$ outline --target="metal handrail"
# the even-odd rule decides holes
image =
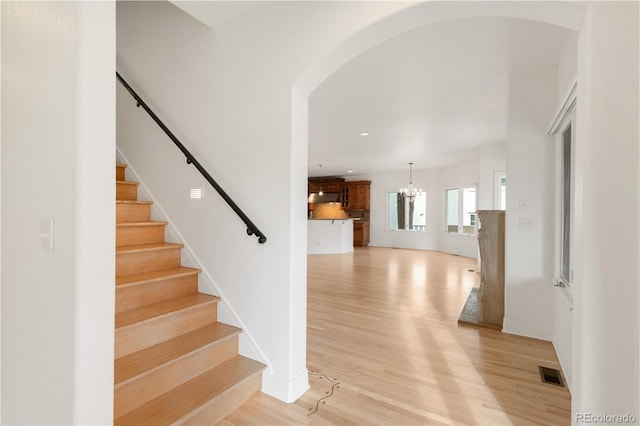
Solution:
[[[137,107],[142,107],[156,123],[174,143],[178,148],[185,155],[187,164],[192,164],[219,194],[246,225],[248,235],[256,235],[260,244],[264,244],[268,239],[247,216],[231,198],[211,176],[197,160],[172,132],[167,127],[158,117],[144,101],[131,87],[117,71],[116,73],[117,78],[137,102]]]

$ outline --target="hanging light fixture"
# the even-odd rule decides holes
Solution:
[[[413,163],[409,163],[410,167],[410,177],[408,187],[404,188],[401,188],[399,192],[404,197],[408,198],[411,202],[415,197],[423,192],[421,188],[416,189],[413,184],[412,179],[412,167]]]

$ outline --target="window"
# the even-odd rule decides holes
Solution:
[[[388,214],[388,230],[426,231],[426,192],[418,193],[415,198],[406,197],[397,192],[390,192],[387,194]]]
[[[561,257],[560,262],[560,278],[567,284],[571,283],[571,222],[572,208],[571,210],[572,198],[571,190],[572,184],[572,166],[571,168],[572,158],[571,148],[572,142],[572,131],[571,124],[570,124],[562,134],[562,152],[561,197],[561,218],[560,225],[561,229],[560,250]]]
[[[579,222],[581,211],[576,207],[575,164],[575,152],[576,136],[573,130],[575,125],[576,84],[574,83],[572,90],[549,130],[549,134],[556,135],[556,146],[555,153],[556,159],[555,202],[555,273],[554,282],[556,286],[567,289],[564,293],[572,304],[573,259],[576,254],[575,233],[575,224]]]
[[[475,234],[476,220],[476,187],[465,187],[463,188],[449,189],[445,191],[446,213],[446,232],[472,235]]]

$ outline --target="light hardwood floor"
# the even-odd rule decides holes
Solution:
[[[457,319],[472,287],[479,285],[479,274],[475,272],[477,260],[438,252],[370,247],[356,249],[354,253],[342,255],[309,255],[308,260],[308,365],[311,389],[294,404],[286,404],[260,393],[247,404],[222,421],[222,425],[371,424],[386,425],[524,425],[528,424],[557,425],[570,424],[570,395],[567,389],[541,382],[537,365],[560,368],[551,343],[505,334],[495,330],[457,325]]]

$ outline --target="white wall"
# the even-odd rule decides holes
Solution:
[[[2,101],[3,105],[2,150],[2,244],[4,248],[2,262],[2,350],[3,424],[71,424],[73,416],[74,305],[75,175],[75,9],[72,3],[46,4],[2,2]],[[41,250],[38,235],[42,218],[54,218],[56,232],[54,252]],[[37,411],[33,405],[34,400],[39,402]]]
[[[73,280],[77,231],[69,218],[78,213],[77,195],[84,192],[73,183],[80,173],[70,158],[80,154],[72,133],[77,130],[70,115],[76,108],[73,78],[60,72],[76,69],[64,60],[72,57],[68,28],[73,24],[71,3],[2,3],[2,247],[2,376],[3,419],[5,423],[70,423],[78,413],[71,403],[73,334]],[[580,34],[578,76],[582,84],[577,130],[585,144],[583,154],[584,185],[584,254],[578,276],[575,305],[573,412],[638,412],[638,199],[626,195],[638,193],[638,36],[636,3],[596,3]],[[348,51],[331,47],[400,5],[367,4],[367,13],[346,13],[357,9],[357,4],[310,4],[293,6],[294,12],[278,9],[253,13],[237,31],[226,28],[219,32],[227,47],[218,51],[223,60],[214,92],[223,99],[209,104],[203,99],[213,91],[196,93],[199,106],[205,105],[204,116],[226,126],[225,130],[216,129],[216,141],[227,141],[221,155],[206,155],[207,161],[225,165],[234,172],[224,179],[240,189],[253,188],[258,195],[256,201],[245,199],[254,211],[260,210],[263,192],[283,190],[291,200],[283,209],[270,206],[267,233],[284,230],[286,242],[277,242],[280,248],[267,256],[287,274],[259,276],[234,262],[240,278],[232,283],[248,281],[252,289],[267,287],[273,292],[265,301],[282,299],[289,308],[283,326],[299,322],[275,339],[284,344],[285,357],[296,359],[281,370],[283,382],[291,382],[303,368],[304,291],[303,274],[304,255],[285,248],[300,246],[304,239],[304,206],[296,217],[297,202],[304,200],[305,149],[291,147],[291,141],[305,140],[297,125],[306,121],[300,112],[292,127],[290,84],[306,66],[318,60],[302,86],[311,91],[324,75],[376,41],[365,37],[351,37]],[[531,3],[511,13],[573,26],[575,7],[552,4],[541,7]],[[150,77],[143,82],[162,98],[165,90],[169,93],[162,106],[184,115],[185,120],[202,110],[183,101],[174,104],[168,99],[177,96],[178,88],[164,85],[173,79]],[[48,255],[40,250],[37,236],[40,217],[58,217],[56,251]],[[454,5],[446,5],[448,12],[426,18],[414,10],[398,15],[385,34],[406,30],[408,25],[395,25],[402,21],[415,26],[456,13]],[[491,14],[502,5],[483,6],[479,3],[463,6],[466,14]],[[256,327],[256,333],[268,335],[271,324]],[[305,106],[304,90],[301,97],[295,96],[294,106]],[[97,359],[99,368],[110,368],[111,361]],[[58,15],[56,31],[52,31],[50,15]],[[261,256],[260,251],[246,251],[250,259]],[[145,55],[152,42],[137,47]],[[101,186],[95,190],[110,195],[110,188]],[[109,411],[107,405],[97,405],[101,414]],[[34,164],[20,161],[29,154]],[[270,173],[284,167],[289,173]],[[441,7],[430,3],[420,9]],[[248,144],[238,147],[233,144],[240,140]],[[294,29],[301,37],[288,37]],[[286,217],[271,219],[284,211]],[[206,144],[195,148],[207,152]],[[281,155],[286,160],[270,162]],[[105,212],[107,223],[113,213]],[[263,164],[251,155],[267,160]],[[267,144],[269,149],[253,150]],[[109,337],[95,334],[97,340]],[[274,148],[274,155],[263,155]],[[40,402],[34,411],[33,400]]]
[[[571,88],[577,77],[577,53],[579,32],[576,31],[569,34],[561,55],[558,65],[557,75],[557,103],[558,105],[565,100],[564,99],[571,89]]]
[[[2,418],[2,388],[1,384],[2,372],[2,354],[1,345],[2,337],[1,339],[2,331],[2,295],[2,262],[0,261],[0,422]],[[2,191],[0,191],[0,224],[2,223]],[[2,259],[2,243],[1,245],[2,237],[2,228],[0,225],[0,260]],[[1,41],[2,27],[2,7],[0,7],[0,39]],[[0,102],[0,129],[2,129],[2,105],[1,107],[2,102]],[[2,160],[1,153],[2,149],[1,136],[0,134],[0,165],[2,164]],[[0,100],[2,97],[2,85],[0,85]],[[0,174],[0,189],[2,186],[1,172]],[[1,66],[0,69],[0,80],[2,76]],[[1,53],[1,47],[0,50]],[[1,58],[0,61],[1,64]]]
[[[113,108],[113,3],[105,2],[94,9],[68,2],[2,2],[2,258],[2,422],[8,424],[107,424],[112,422],[113,363],[114,253],[113,163],[107,164],[113,156],[114,113]],[[53,251],[42,249],[40,239],[40,220],[53,218],[55,226]]]
[[[407,248],[411,249],[436,250],[476,258],[478,254],[478,248],[477,237],[444,233],[445,204],[444,206],[445,189],[476,185],[478,181],[479,167],[479,161],[469,161],[457,165],[435,169],[425,170],[413,169],[413,181],[416,186],[422,188],[427,194],[427,228],[425,232],[389,230],[387,224],[387,193],[396,192],[402,187],[406,187],[408,180],[408,171],[398,172],[391,172],[342,176],[348,180],[371,180],[370,225],[370,246]],[[505,162],[498,150],[494,152],[490,146],[485,155],[485,161],[492,164]],[[494,153],[498,158],[490,159]]]
[[[381,40],[411,28],[444,19],[478,15],[521,16],[578,29],[582,5],[558,3],[482,3],[454,3],[426,2],[404,13],[391,14],[390,3],[279,3],[260,8],[221,28],[204,45],[211,56],[194,55],[201,37],[186,40],[163,27],[158,5],[123,5],[133,17],[120,56],[123,69],[152,99],[205,160],[249,214],[267,219],[256,220],[270,238],[266,248],[237,236],[236,220],[212,203],[205,209],[191,205],[188,216],[171,207],[171,215],[213,272],[229,300],[238,310],[273,361],[271,373],[284,384],[283,399],[294,397],[304,384],[296,379],[304,374],[304,267],[304,177],[306,150],[297,144],[306,142],[305,97],[329,74],[352,57]],[[508,211],[518,212],[507,217],[508,267],[505,331],[551,339],[553,324],[553,291],[549,281],[552,230],[550,202],[552,172],[547,167],[553,164],[549,141],[543,132],[557,99],[555,70],[532,70],[530,76],[514,76],[511,86],[510,126],[507,143]],[[604,385],[600,388],[578,384],[573,396],[579,407],[617,407],[635,397],[630,409],[637,408],[637,357],[637,290],[627,280],[637,279],[637,241],[630,244],[631,249],[614,243],[600,232],[590,234],[592,251],[589,281],[606,282],[609,271],[620,291],[608,293],[600,303],[598,292],[587,293],[587,314],[635,303],[632,309],[619,309],[608,319],[599,314],[583,323],[585,335],[574,349],[582,364],[574,363],[577,378],[598,372],[584,383]],[[633,13],[598,15],[593,27],[582,33],[582,65],[578,69],[589,83],[595,100],[587,119],[592,123],[581,131],[621,147],[615,154],[594,145],[591,155],[606,161],[592,165],[601,183],[613,169],[613,182],[637,178],[637,146],[627,147],[627,143],[637,143],[636,121],[631,117],[619,127],[626,137],[619,142],[604,132],[608,123],[617,123],[604,108],[634,91],[615,91],[607,97],[607,86],[613,81],[633,82],[638,70],[627,66],[637,55],[628,39],[637,40],[635,33],[626,38],[619,34],[617,24],[621,20],[629,29]],[[605,206],[609,192],[593,179],[585,183],[585,190],[591,191],[585,225],[589,232],[601,228],[598,217],[614,219]],[[173,178],[165,184],[180,191],[191,183],[192,175],[167,160],[157,144],[151,157]],[[628,350],[611,377],[604,377],[603,367],[597,368],[597,360],[614,357],[610,342]],[[162,59],[151,34],[169,51],[184,49],[186,55]],[[525,214],[533,220],[533,232],[519,229],[518,217]],[[184,76],[198,88],[182,92],[175,76]],[[620,380],[628,394],[619,400],[613,380]],[[148,172],[149,182],[161,189],[166,182]],[[622,332],[614,321],[623,318],[633,325]],[[585,336],[594,321],[602,321],[593,337]],[[637,218],[637,201],[632,199],[627,214]],[[595,60],[601,56],[614,59],[615,67]],[[271,202],[273,194],[284,194],[282,205]],[[610,260],[606,253],[619,253],[622,260]],[[225,227],[216,230],[211,216]],[[526,201],[524,213],[518,210],[520,200]],[[633,256],[633,271],[624,263]],[[249,293],[263,305],[246,300]],[[387,14],[390,18],[367,26]],[[255,270],[239,259],[249,259]],[[204,75],[191,65],[194,60]],[[141,153],[136,162],[145,163]],[[211,124],[199,122],[204,116]],[[590,49],[599,55],[589,57]],[[630,374],[621,377],[623,368]]]
[[[115,185],[114,181],[115,139],[115,1],[76,2],[76,72],[75,199],[75,215],[74,372],[73,424],[113,424],[113,416],[115,281]]]
[[[543,339],[551,341],[554,308],[553,289],[551,282],[553,270],[553,238],[554,224],[553,219],[554,173],[553,138],[545,134],[546,127],[556,105],[556,69],[550,68],[511,73],[510,79],[509,104],[509,119],[507,135],[507,214],[505,220],[505,313],[503,331],[510,333]],[[520,219],[528,219],[532,227],[524,229],[520,227]]]
[[[554,310],[552,334],[552,342],[560,363],[567,385],[571,390],[573,381],[572,344],[573,312],[571,289],[566,288],[554,287]],[[560,111],[560,107],[565,103],[577,76],[577,49],[578,31],[569,35],[558,65],[557,82],[557,104],[556,111]],[[559,213],[561,192],[561,159],[559,139],[556,135],[555,160],[555,182],[556,190],[553,202],[553,208],[555,224],[555,234],[559,235],[561,227],[561,218]],[[554,265],[559,263],[559,245],[556,240],[554,255]],[[580,209],[574,208],[573,213],[574,217],[573,221],[575,224],[575,217],[580,214]]]
[[[581,251],[575,265],[573,351],[573,385],[572,412],[578,413],[632,414],[638,422],[640,389],[638,340],[639,332],[639,281],[638,261],[640,257],[638,234],[639,200],[639,131],[638,127],[639,107],[639,8],[637,2],[596,2],[590,6],[580,33],[578,45],[578,93],[576,149],[576,183],[581,199]]]
[[[478,210],[491,210],[495,208],[495,173],[506,171],[506,142],[499,142],[497,143],[483,145],[479,147],[478,158],[478,166],[479,170],[478,175]]]
[[[228,308],[220,320],[232,322],[236,319],[229,312],[236,311],[246,331],[240,350],[269,363],[269,368],[263,377],[263,391],[287,401],[295,400],[308,387],[306,363],[306,145],[292,147],[292,136],[305,138],[306,130],[292,126],[292,113],[300,121],[306,121],[306,98],[291,91],[295,79],[315,60],[340,40],[376,19],[407,6],[390,2],[368,3],[365,7],[352,2],[320,3],[316,2],[274,3],[259,7],[238,19],[211,31],[168,3],[144,2],[119,2],[117,6],[118,68],[150,103],[245,212],[268,237],[266,245],[258,245],[256,239],[247,237],[242,223],[184,160],[176,149],[148,121],[120,89],[118,100],[118,145],[201,261]],[[205,186],[205,198],[200,202],[191,202],[186,197],[191,185]],[[246,341],[247,334],[253,335],[257,350]],[[293,111],[292,104],[300,107]]]
[[[438,194],[438,172],[434,170],[413,170],[413,181],[416,186],[422,188],[427,194],[427,223],[425,232],[417,232],[388,229],[387,198],[387,193],[397,191],[408,184],[409,173],[408,169],[402,172],[377,173],[373,174],[342,176],[348,180],[371,180],[370,199],[370,246],[407,248],[429,250],[438,250],[438,236],[440,229],[438,222],[438,214],[440,210],[440,202]]]

